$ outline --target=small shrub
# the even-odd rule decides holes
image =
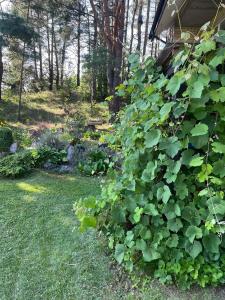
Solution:
[[[86,161],[82,162],[79,164],[79,168],[80,172],[88,176],[98,175],[102,175],[106,173],[108,171],[110,164],[110,158],[107,154],[106,152],[97,150],[99,151],[96,151],[90,152]]]
[[[59,150],[45,146],[46,147],[41,147],[38,149],[33,151],[34,163],[35,167],[41,167],[47,162],[51,163],[55,165],[59,165],[67,161],[67,157],[66,159],[67,154],[65,150]]]
[[[24,151],[11,155],[9,155],[4,158],[0,160],[0,175],[4,177],[8,177],[15,178],[23,176],[27,174],[31,171],[34,166],[34,162],[33,155],[31,151]]]
[[[18,128],[13,131],[13,136],[15,141],[17,141],[21,148],[23,148],[30,147],[32,144],[33,140],[29,132],[27,131],[29,130],[26,130]]]
[[[13,142],[13,138],[12,131],[10,128],[4,127],[0,127],[0,152],[8,152],[10,147],[11,146]]]
[[[84,137],[83,135],[84,139],[98,140],[97,141],[100,139],[101,135],[101,133],[97,131],[87,131],[84,133]]]
[[[49,147],[42,147],[38,149],[22,151],[12,155],[9,155],[4,158],[0,159],[0,176],[7,177],[15,178],[24,176],[24,175],[28,174],[35,168],[41,167],[47,162],[51,163],[55,165],[59,165],[67,161],[66,158],[66,151],[63,150],[59,151],[57,149],[53,149]]]

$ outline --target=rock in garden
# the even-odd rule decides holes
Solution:
[[[18,146],[18,145],[16,142],[11,145],[9,150],[11,154],[12,153],[13,154],[17,152]]]
[[[56,167],[56,165],[50,162],[46,162],[43,166],[44,169],[47,170],[54,170]]]
[[[70,165],[63,165],[59,167],[57,171],[60,173],[70,173],[74,171],[74,168]]]
[[[75,150],[74,146],[70,144],[67,149],[67,161],[68,161],[70,165],[74,165],[74,162]]]

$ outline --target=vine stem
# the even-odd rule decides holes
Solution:
[[[214,213],[214,218],[215,216],[216,223],[219,227],[219,231],[221,231],[218,234],[222,242],[222,228],[217,215],[216,212],[214,203],[212,199],[213,194],[211,193],[209,179],[207,175],[207,178],[206,183],[208,192]],[[210,145],[210,141],[213,135],[213,132],[217,125],[218,117],[218,112],[217,112],[215,121],[213,129],[211,135],[209,137],[207,146],[206,159],[206,173],[207,171],[208,163],[209,159]]]

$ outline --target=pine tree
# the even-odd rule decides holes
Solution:
[[[32,28],[26,24],[26,21],[22,18],[14,14],[5,13],[1,13],[0,16],[0,102],[2,99],[2,84],[4,68],[3,61],[3,48],[9,46],[10,42],[10,39],[18,39],[24,42],[25,43],[30,44],[33,38],[37,37],[37,36]]]

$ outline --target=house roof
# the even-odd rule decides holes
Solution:
[[[219,4],[220,0],[213,0],[215,1],[209,0],[176,0],[176,7],[179,11],[181,22],[182,27],[200,27],[210,20],[215,16],[218,4]],[[149,38],[152,39],[157,36],[162,32],[177,22],[177,13],[173,14],[174,9],[175,9],[174,5],[169,5],[169,0],[160,0],[158,6],[156,13],[150,33]]]

